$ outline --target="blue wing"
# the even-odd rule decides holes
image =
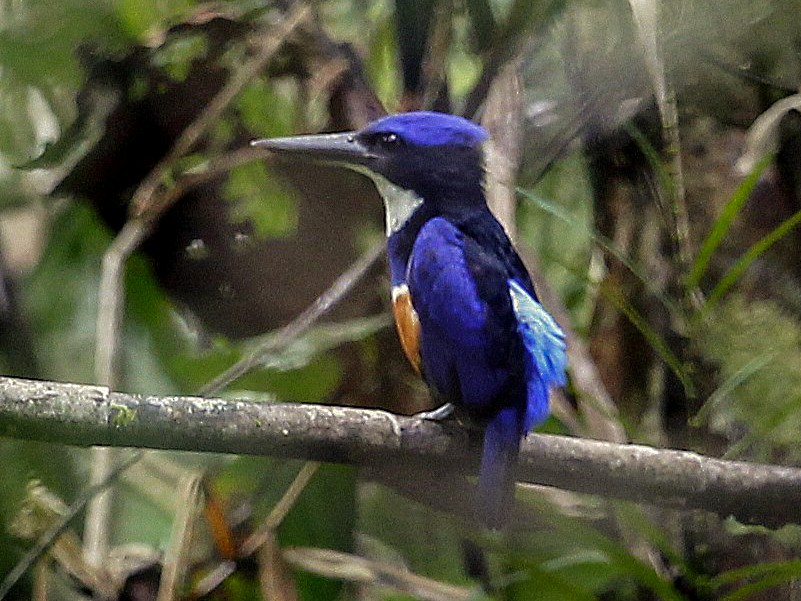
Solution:
[[[407,280],[413,304],[421,323],[420,346],[423,374],[430,386],[445,400],[460,404],[478,415],[493,409],[507,390],[514,371],[520,371],[512,355],[517,324],[508,291],[506,269],[496,256],[483,250],[476,242],[447,220],[438,217],[430,220],[422,227],[415,241],[407,274]]]
[[[481,222],[466,227],[467,233],[443,218],[430,219],[421,229],[414,243],[406,277],[412,302],[420,320],[420,351],[423,375],[428,383],[442,399],[462,405],[473,415],[486,420],[483,453],[479,473],[479,506],[481,519],[490,527],[499,527],[514,491],[514,473],[520,441],[527,431],[547,416],[549,388],[564,382],[565,348],[562,332],[535,299],[528,276],[500,226],[488,212]]]
[[[544,421],[548,413],[548,398],[550,388],[565,385],[565,370],[567,362],[566,347],[563,333],[555,321],[539,303],[514,279],[508,280],[509,292],[518,322],[518,330],[523,340],[527,356],[527,378],[528,396],[524,432],[529,431],[533,427]]]

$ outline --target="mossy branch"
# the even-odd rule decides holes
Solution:
[[[136,395],[110,391],[104,387],[0,377],[0,435],[84,446],[101,445],[260,455],[371,466],[411,464],[430,469],[447,469],[462,473],[474,473],[479,455],[472,447],[468,430],[451,423],[437,423],[380,411],[334,406],[280,403],[276,404],[214,398]],[[518,477],[520,481],[663,506],[702,509],[747,522],[775,526],[801,521],[801,469],[710,458],[695,453],[542,434],[530,434],[521,449]]]

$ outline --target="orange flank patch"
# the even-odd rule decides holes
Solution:
[[[413,306],[410,294],[406,285],[393,287],[392,296],[393,314],[402,348],[407,358],[417,373],[421,373],[420,365],[421,361],[419,344],[420,340],[420,324],[418,316]]]

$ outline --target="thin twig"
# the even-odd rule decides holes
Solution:
[[[487,178],[485,189],[489,208],[503,226],[507,234],[515,242],[517,238],[517,225],[516,214],[517,204],[516,185],[520,164],[523,135],[523,111],[524,99],[520,78],[520,59],[516,57],[509,61],[498,73],[491,85],[485,102],[481,123],[489,132],[491,143],[485,145],[485,166]],[[561,393],[551,395],[551,410],[563,423],[578,426],[576,412]],[[541,280],[537,262],[527,265],[534,279]]]
[[[40,538],[34,547],[29,550],[6,576],[0,585],[0,601],[4,599],[19,580],[48,549],[58,537],[69,525],[95,495],[109,485],[116,477],[141,458],[143,452],[136,452],[123,461],[108,474],[105,480],[85,489],[70,507],[68,513]]]
[[[201,174],[187,174],[176,189],[164,191],[157,196],[162,181],[178,160],[187,153],[218,119],[222,113],[249,81],[261,71],[295,29],[307,19],[310,10],[304,5],[291,15],[270,34],[259,32],[259,52],[242,67],[233,74],[228,82],[215,96],[203,112],[187,127],[168,153],[151,171],[134,193],[131,201],[135,217],[129,220],[117,236],[104,257],[100,289],[100,305],[97,324],[96,379],[99,384],[114,388],[114,370],[117,354],[117,343],[122,314],[122,278],[125,261],[149,233],[150,225],[189,188],[224,171],[258,156],[248,148],[217,159]]]
[[[145,237],[147,231],[142,222],[129,220],[118,234],[105,253],[102,264],[100,285],[98,291],[98,301],[99,305],[96,325],[95,366],[95,379],[97,384],[112,388],[116,386],[116,368],[122,308],[123,289],[122,291],[124,265],[127,258]]]
[[[259,455],[363,465],[379,470],[381,465],[416,465],[421,469],[437,469],[455,473],[474,473],[479,459],[469,443],[469,430],[411,417],[393,415],[383,411],[309,404],[266,403],[214,398],[131,395],[97,387],[1,377],[0,382],[0,435],[84,446],[94,444]],[[713,459],[696,453],[541,434],[530,434],[522,445],[517,475],[520,481],[670,507],[701,509],[771,526],[801,522],[801,469],[797,468]]]
[[[160,197],[160,203],[169,206],[182,197],[191,189],[206,183],[220,176],[228,173],[236,167],[261,159],[269,159],[273,154],[258,147],[245,147],[226,152],[209,160],[202,168],[196,171],[189,171],[179,176],[172,187],[162,193]]]
[[[88,504],[85,521],[83,543],[83,555],[87,564],[94,567],[102,566],[108,552],[108,542],[110,538],[110,525],[113,506],[113,497],[112,490],[107,487],[97,493]],[[116,456],[116,450],[108,447],[95,447],[91,449],[90,478],[90,486],[104,481],[110,472]]]
[[[96,383],[113,389],[117,384],[117,368],[123,296],[123,272],[126,259],[145,237],[146,229],[142,221],[128,221],[107,250],[103,259],[99,289],[94,368]],[[91,566],[101,566],[106,556],[109,536],[109,525],[113,499],[112,490],[105,488],[90,501],[87,510],[84,532],[84,557]],[[112,449],[99,447],[92,449],[91,461],[90,486],[106,481],[114,461],[115,455]]]
[[[234,71],[224,87],[214,96],[205,109],[181,134],[165,157],[156,165],[142,182],[132,197],[131,203],[133,216],[147,215],[151,219],[161,213],[166,207],[162,197],[156,196],[166,177],[177,161],[187,154],[220,118],[222,114],[248,83],[258,76],[294,31],[308,20],[312,10],[305,4],[296,2],[296,9],[277,26],[269,31],[260,30],[251,38],[257,53],[240,68]]]
[[[501,70],[493,82],[486,101],[481,123],[488,131],[493,144],[488,147],[486,162],[488,181],[486,188],[488,205],[513,240],[516,238],[516,209],[517,205],[516,184],[522,153],[523,129],[523,108],[525,100],[522,90],[519,72],[521,62],[517,59],[513,59]]]
[[[486,162],[491,184],[487,186],[488,204],[512,238],[516,238],[516,180],[521,156],[523,124],[523,97],[519,75],[519,59],[513,59],[502,69],[493,82],[486,101],[482,123],[489,130],[493,143]],[[606,391],[595,366],[583,342],[572,330],[569,316],[561,300],[541,276],[541,271],[533,254],[520,250],[533,277],[538,295],[566,333],[570,368],[573,383],[578,395],[579,408],[586,420],[586,427],[578,430],[579,421],[575,411],[562,395],[552,395],[552,412],[570,426],[575,434],[588,434],[596,438],[616,442],[625,442],[626,435],[617,418],[617,410]]]
[[[203,396],[215,393],[245,374],[250,370],[259,365],[265,356],[285,348],[299,336],[305,332],[321,317],[346,295],[361,279],[384,252],[385,244],[382,240],[370,248],[336,279],[330,287],[324,292],[295,319],[280,329],[261,346],[200,388],[197,394]]]
[[[251,534],[241,546],[240,551],[243,556],[249,556],[274,536],[274,532],[283,521],[288,513],[295,505],[299,497],[319,468],[320,462],[306,462],[281,498],[261,525],[255,530]]]
[[[135,218],[128,221],[117,236],[104,257],[100,290],[100,305],[97,324],[96,379],[99,384],[114,387],[113,375],[117,352],[116,346],[121,320],[122,278],[124,263],[149,232],[150,224],[189,188],[238,165],[258,157],[251,149],[243,149],[212,161],[207,169],[199,174],[187,174],[174,189],[157,194],[166,175],[178,160],[188,152],[216,121],[247,83],[261,71],[293,31],[308,18],[309,10],[304,4],[270,34],[259,31],[260,51],[240,69],[236,71],[228,82],[215,96],[204,111],[187,127],[168,153],[153,169],[134,192],[131,202]]]
[[[665,170],[668,176],[663,192],[667,194],[670,210],[671,237],[674,243],[677,264],[679,274],[689,274],[692,264],[692,254],[688,212],[682,164],[677,102],[674,89],[667,77],[664,56],[661,5],[654,0],[629,0],[646,66],[648,70],[660,115],[665,143]],[[686,291],[687,308],[692,311],[697,311],[703,303],[702,293],[697,285]]]

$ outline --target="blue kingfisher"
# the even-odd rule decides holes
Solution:
[[[413,112],[383,117],[357,132],[300,136],[259,140],[252,143],[277,153],[341,165],[366,175],[374,182],[385,204],[392,305],[402,349],[415,370],[421,374],[442,409],[431,413],[443,417],[453,406],[484,426],[484,442],[478,482],[478,514],[488,527],[500,528],[514,493],[514,471],[522,438],[547,418],[549,389],[565,384],[566,351],[563,332],[538,301],[529,275],[504,230],[487,207],[484,188],[486,177],[484,156],[488,137],[485,129],[461,117],[431,112]]]

